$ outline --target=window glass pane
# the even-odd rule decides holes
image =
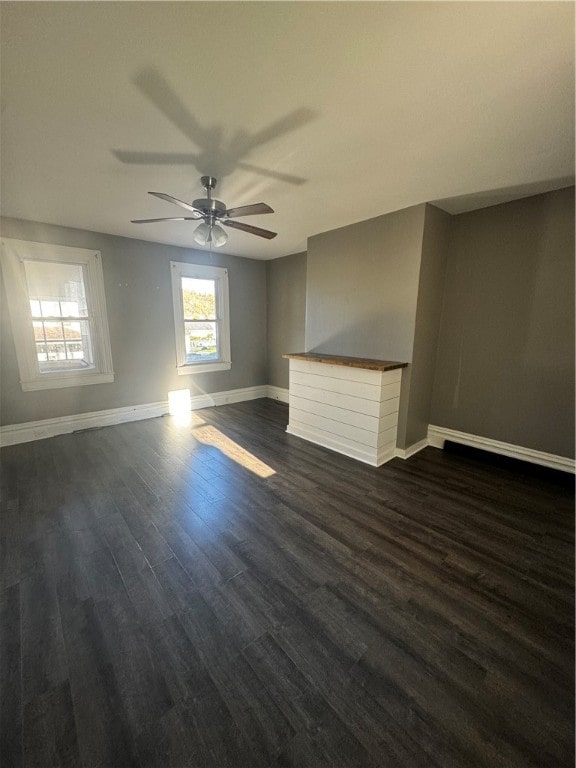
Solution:
[[[30,302],[31,312],[35,318],[48,317],[76,317],[80,318],[88,316],[83,269],[81,265],[57,262],[25,260],[24,267]],[[34,320],[33,324],[37,359],[41,373],[86,369],[94,366],[94,361],[88,321],[63,322]]]
[[[37,342],[44,340],[44,332],[43,328],[44,324],[41,322],[34,321],[33,323],[34,337]]]
[[[82,360],[87,365],[93,365],[92,352],[89,337],[88,321],[81,321],[79,322],[63,322],[64,336],[66,343],[66,352],[68,360]]]
[[[47,345],[47,355],[43,355],[43,350],[38,351],[39,368],[42,373],[49,373],[68,372],[76,370],[84,370],[93,367],[84,359],[83,350],[79,348],[74,350],[74,345],[61,343],[61,344],[52,343]]]
[[[182,285],[183,307],[184,318],[188,320],[216,320],[216,287],[215,280],[182,277]]]
[[[57,301],[40,300],[41,314],[42,317],[57,317],[61,316],[60,303]]]
[[[36,347],[37,353],[37,357],[39,362],[46,362],[47,360],[47,354],[46,345],[44,344],[37,344]]]
[[[84,360],[84,352],[83,347],[81,342],[67,342],[66,345],[67,358],[70,360]]]
[[[33,322],[37,357],[41,372],[53,372],[61,370],[71,370],[92,367],[94,363],[87,321],[75,322],[37,321]]]
[[[61,313],[62,317],[75,317],[84,316],[85,313],[80,314],[79,302],[75,301],[60,301]]]
[[[49,361],[62,361],[66,359],[65,346],[63,342],[50,342],[47,344],[48,358]]]
[[[76,316],[84,317],[88,316],[82,265],[45,261],[36,261],[25,259],[24,264],[25,273],[30,301],[41,301],[42,316],[58,316],[70,314],[66,311],[62,312],[60,302],[71,302],[77,306]]]
[[[64,340],[62,324],[57,321],[42,321],[38,323],[34,323],[35,327],[38,325],[43,328],[43,331],[48,342],[59,342]]]
[[[80,340],[82,336],[81,333],[81,322],[63,322],[64,338],[68,340]]]
[[[217,322],[185,322],[185,339],[186,359],[187,363],[202,361],[219,360],[218,345]]]

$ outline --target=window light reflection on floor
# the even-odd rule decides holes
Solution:
[[[260,460],[258,458],[222,433],[218,428],[208,425],[195,427],[192,434],[199,442],[216,448],[229,458],[258,476],[262,478],[268,478],[275,474],[275,470]]]
[[[277,473],[273,469],[237,443],[226,436],[217,428],[206,424],[204,420],[192,413],[190,389],[182,389],[168,392],[169,413],[173,418],[173,423],[180,427],[192,426],[192,433],[195,439],[202,443],[213,447],[235,462],[262,478],[267,478]]]

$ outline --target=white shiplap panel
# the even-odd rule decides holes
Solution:
[[[379,448],[391,441],[396,439],[396,424],[388,429],[375,432],[358,427],[295,408],[291,407],[291,412],[294,418],[300,422],[309,425],[314,428],[358,443],[374,449]]]
[[[377,448],[378,436],[376,432],[367,430],[317,415],[295,408],[290,405],[290,420],[294,419],[303,424],[307,424],[312,427],[343,438],[354,441],[368,447]]]
[[[380,402],[381,392],[381,388],[379,385],[350,381],[296,371],[290,372],[290,389],[294,383],[313,387],[322,390],[341,393],[376,401]]]
[[[355,381],[361,383],[381,384],[382,371],[377,371],[346,366],[342,366],[299,360],[291,360],[290,369],[296,371],[307,374],[311,374],[350,381]],[[397,370],[401,373],[400,369]]]
[[[371,448],[348,439],[344,439],[336,435],[319,430],[307,424],[300,422],[296,419],[291,419],[287,429],[288,433],[313,443],[361,461],[372,466],[379,466],[394,457],[396,439],[376,449]]]
[[[288,432],[358,459],[374,466],[379,466],[395,455],[398,413],[402,371],[398,369],[384,372],[330,365],[298,360],[290,360],[290,388],[289,392],[290,416]]]
[[[398,382],[399,383],[401,382],[402,374],[402,369],[393,369],[395,370],[386,371],[382,373],[382,377],[381,382],[382,386]]]
[[[375,417],[379,417],[380,403],[376,400],[368,399],[326,390],[321,390],[316,387],[308,386],[291,381],[290,386],[289,393],[298,397],[324,402],[330,405]]]
[[[382,430],[378,433],[377,444],[378,449],[381,450],[385,446],[393,443],[395,448],[397,436],[397,422],[392,427]]]
[[[310,399],[323,399],[329,396],[323,393],[330,393],[379,402],[400,396],[401,381],[390,383],[383,386],[378,386],[356,382],[348,382],[341,380],[296,372],[290,372],[290,391],[295,386],[304,386],[318,390],[319,395]]]
[[[394,441],[379,449],[377,455],[376,466],[380,466],[386,462],[394,458],[396,454],[396,439]]]
[[[399,397],[401,389],[401,381],[396,381],[398,382],[386,383],[381,387],[380,401],[384,401],[393,398]]]
[[[300,372],[326,376],[333,378],[339,378],[350,381],[357,381],[363,383],[370,383],[383,384],[396,382],[401,380],[402,372],[401,368],[386,371],[382,371],[353,367],[318,363],[300,360],[291,360],[290,369]]]
[[[399,396],[396,396],[389,399],[383,400],[379,405],[379,414],[380,418],[392,413],[398,413],[399,409]]]
[[[292,382],[290,386],[290,394],[312,400],[316,400],[327,404],[372,416],[380,417],[399,410],[399,397],[400,383],[394,384],[387,388],[386,394],[396,391],[397,395],[381,402],[339,393],[299,384]]]
[[[329,404],[297,396],[297,395],[290,393],[289,400],[290,407],[309,413],[314,414],[362,428],[374,433],[379,432],[379,418],[354,411],[334,406]]]
[[[324,447],[373,466],[377,466],[377,453],[372,449],[349,440],[343,439],[331,434],[317,430],[309,425],[302,423],[295,419],[291,419],[287,428],[287,432],[312,443]]]
[[[394,412],[380,418],[369,416],[299,397],[291,394],[289,402],[291,408],[307,413],[319,416],[366,430],[377,435],[397,425],[398,413]]]

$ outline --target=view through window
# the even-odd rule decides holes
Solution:
[[[186,363],[192,363],[202,361],[218,360],[218,327],[216,309],[216,289],[215,280],[186,277],[182,277],[182,294],[185,337]]]
[[[90,334],[90,323],[83,276],[82,265],[36,261],[25,261],[24,266],[34,332],[37,359],[41,372],[89,368],[93,366],[93,355]]]
[[[177,369],[179,375],[227,370],[231,369],[228,272],[227,268],[181,262],[171,262]]]

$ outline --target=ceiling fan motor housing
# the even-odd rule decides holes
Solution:
[[[197,199],[193,201],[193,206],[203,212],[205,216],[221,217],[226,213],[226,205],[222,202],[218,200],[213,200],[211,196],[211,191],[216,187],[217,179],[210,176],[202,176],[201,179],[202,186],[207,190],[208,196],[206,199]]]
[[[208,198],[206,199],[197,199],[193,201],[193,207],[201,211],[206,216],[210,216],[220,217],[224,215],[226,211],[226,207],[224,203],[218,200]]]

